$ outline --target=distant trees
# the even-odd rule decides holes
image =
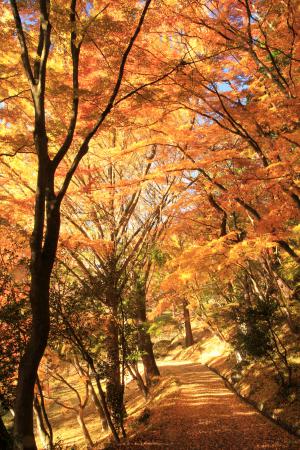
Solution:
[[[164,289],[177,283],[179,292],[184,291],[201,321],[222,340],[227,342],[246,365],[252,361],[259,360],[266,364],[271,363],[280,385],[286,388],[293,386],[295,382],[292,357],[298,347],[299,333],[297,323],[299,316],[299,302],[294,274],[299,269],[291,257],[282,257],[272,246],[268,249],[257,247],[249,242],[235,242],[231,238],[226,240],[217,240],[212,247],[210,243],[200,249],[193,245],[168,263],[170,268],[178,267],[175,273],[171,271],[163,282]],[[199,272],[198,267],[202,267],[203,272]],[[165,310],[171,307],[165,304]]]
[[[181,206],[164,247],[171,257],[163,287],[166,292],[171,289],[185,293],[194,306],[199,302],[199,314],[212,330],[222,338],[233,342],[233,331],[223,332],[232,325],[237,332],[239,319],[248,323],[247,331],[240,330],[239,344],[250,353],[250,343],[261,340],[266,346],[263,352],[265,357],[274,358],[283,383],[290,383],[289,346],[281,340],[287,326],[293,340],[298,341],[298,321],[299,233],[299,191],[296,160],[299,156],[299,125],[297,108],[298,96],[297,92],[299,64],[296,56],[299,52],[299,40],[295,33],[298,16],[294,2],[277,3],[266,1],[254,4],[246,0],[239,2],[213,2],[205,5],[195,2],[169,6],[169,13],[176,18],[177,27],[172,36],[177,40],[186,64],[172,79],[180,94],[173,103],[190,115],[184,119],[184,134],[166,123],[164,130],[170,142],[182,155],[182,160],[165,168],[171,172],[181,168],[186,178],[195,182],[182,198]],[[236,312],[236,316],[226,314],[232,309]]]

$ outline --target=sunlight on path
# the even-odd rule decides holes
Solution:
[[[169,362],[159,365],[163,376],[170,375],[177,377],[179,384],[179,389],[176,394],[163,400],[159,405],[152,409],[149,424],[146,430],[134,438],[129,444],[120,446],[120,448],[133,449],[197,449],[230,449],[234,450],[267,449],[286,449],[295,450],[300,449],[300,440],[292,436],[265,418],[239,399],[238,397],[225,387],[223,381],[216,375],[200,364],[184,361],[186,362]]]

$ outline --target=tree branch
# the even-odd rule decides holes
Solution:
[[[18,38],[21,48],[21,56],[23,64],[24,69],[28,79],[31,89],[33,88],[34,83],[34,79],[30,62],[27,44],[19,12],[16,0],[10,0],[12,10],[14,18]]]
[[[74,159],[73,163],[71,167],[66,175],[64,182],[57,196],[58,202],[61,202],[67,190],[73,176],[81,160],[87,152],[90,141],[96,133],[110,112],[114,105],[114,102],[117,96],[123,79],[124,73],[125,68],[128,57],[133,45],[139,34],[149,7],[152,0],[147,0],[144,7],[137,26],[122,57],[119,70],[118,76],[112,93],[108,101],[106,106],[102,112],[98,120],[92,129],[87,135],[82,144],[77,154]]]

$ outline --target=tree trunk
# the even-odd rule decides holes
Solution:
[[[96,393],[93,385],[91,380],[89,378],[88,382],[88,386],[90,394],[91,394],[92,400],[96,408],[101,422],[102,428],[103,430],[107,430],[108,429],[108,425],[103,408],[100,402]]]
[[[49,329],[49,316],[48,293],[48,287],[42,278],[42,281],[33,280],[33,294],[35,298],[35,314],[33,315],[31,335],[24,354],[20,362],[18,382],[15,407],[15,448],[22,450],[35,450],[36,446],[33,431],[33,403],[34,387],[39,364],[47,344]],[[36,301],[39,296],[40,304]]]
[[[51,450],[54,446],[53,441],[53,432],[52,428],[46,409],[44,399],[43,389],[38,376],[37,375],[37,379],[36,383],[38,388],[38,390],[40,397],[40,406],[44,423],[47,430],[47,433],[49,437],[49,447]]]
[[[278,302],[284,316],[287,324],[291,332],[298,335],[300,334],[300,329],[299,325],[295,323],[292,317],[289,306],[290,300],[292,299],[294,292],[280,276],[274,268],[272,268],[272,264],[270,262],[267,267],[270,274],[273,278],[278,288],[281,299]]]
[[[201,319],[205,322],[212,333],[217,335],[220,339],[221,341],[228,342],[218,325],[217,323],[212,323],[205,309],[204,305],[200,303],[199,305],[201,312],[201,316],[200,314]]]
[[[119,442],[119,438],[118,433],[112,421],[110,412],[108,408],[104,392],[101,385],[100,380],[99,374],[96,372],[92,358],[90,356],[86,355],[86,359],[88,363],[91,370],[92,376],[95,377],[97,387],[99,395],[101,399],[101,403],[106,419],[108,425],[111,431],[116,442]]]
[[[92,449],[94,445],[89,432],[86,426],[84,419],[83,408],[80,408],[77,415],[77,420],[80,426],[86,442],[87,446],[88,449]]]
[[[153,345],[149,334],[142,325],[138,333],[139,337],[139,350],[142,354],[142,361],[144,368],[144,373],[146,384],[148,388],[152,385],[155,378],[161,376],[158,368],[156,362],[153,350]]]
[[[33,404],[36,415],[37,426],[40,437],[41,442],[43,446],[43,448],[47,449],[51,449],[50,438],[49,434],[46,429],[43,418],[43,413],[38,399],[36,395],[35,394],[34,400],[34,404]]]
[[[188,347],[193,345],[194,343],[190,319],[190,315],[188,307],[188,303],[187,300],[183,300],[182,304],[183,308],[184,321],[185,329],[185,346]]]
[[[106,347],[108,367],[107,372],[107,382],[106,386],[107,394],[107,402],[112,414],[112,416],[116,426],[121,426],[123,419],[124,412],[123,397],[123,388],[121,382],[120,364],[119,345],[119,332],[117,320],[117,305],[113,305],[112,312],[109,317],[107,322],[107,326]]]
[[[44,199],[41,191],[46,188],[43,182],[39,191],[40,182],[38,182],[35,216],[35,224],[33,234],[31,240],[31,274],[30,299],[32,314],[32,323],[30,336],[24,353],[20,361],[15,405],[14,446],[15,450],[36,450],[36,445],[33,430],[33,410],[34,390],[39,364],[45,350],[47,344],[50,326],[49,294],[51,274],[55,258],[60,226],[60,220],[59,205],[52,204],[47,212],[47,226],[44,239],[44,244],[42,248],[45,199],[45,192]],[[39,178],[43,176],[48,177],[47,172],[39,171]]]
[[[103,407],[102,408],[101,402],[98,397],[93,385],[92,380],[89,369],[85,371],[80,364],[80,363],[77,356],[75,356],[74,359],[74,365],[77,371],[82,378],[86,377],[87,381],[88,389],[88,391],[92,398],[92,400],[98,413],[101,423],[103,431],[108,429],[108,425]],[[89,363],[90,359],[89,361],[86,361]],[[91,369],[90,364],[89,367]]]
[[[136,316],[138,323],[138,348],[140,352],[144,368],[144,373],[147,389],[152,385],[153,379],[160,376],[159,370],[157,366],[153,350],[153,346],[150,335],[147,329],[146,304],[146,298],[144,293],[137,298],[136,312]]]
[[[146,399],[148,395],[148,389],[144,382],[143,378],[142,377],[139,372],[137,364],[133,363],[129,364],[126,365],[126,366],[129,372],[132,377],[136,382],[140,390],[143,394]]]

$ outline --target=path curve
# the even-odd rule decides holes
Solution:
[[[118,448],[135,450],[140,449],[163,450],[183,450],[187,449],[202,450],[252,450],[257,449],[300,450],[300,440],[270,421],[240,399],[225,386],[221,378],[202,365],[184,361],[186,362],[168,362],[161,365],[161,371],[164,376],[171,375],[177,378],[180,386],[179,391],[172,396],[166,398],[159,404],[152,408],[149,423],[145,431],[131,439],[129,443],[120,445]]]

